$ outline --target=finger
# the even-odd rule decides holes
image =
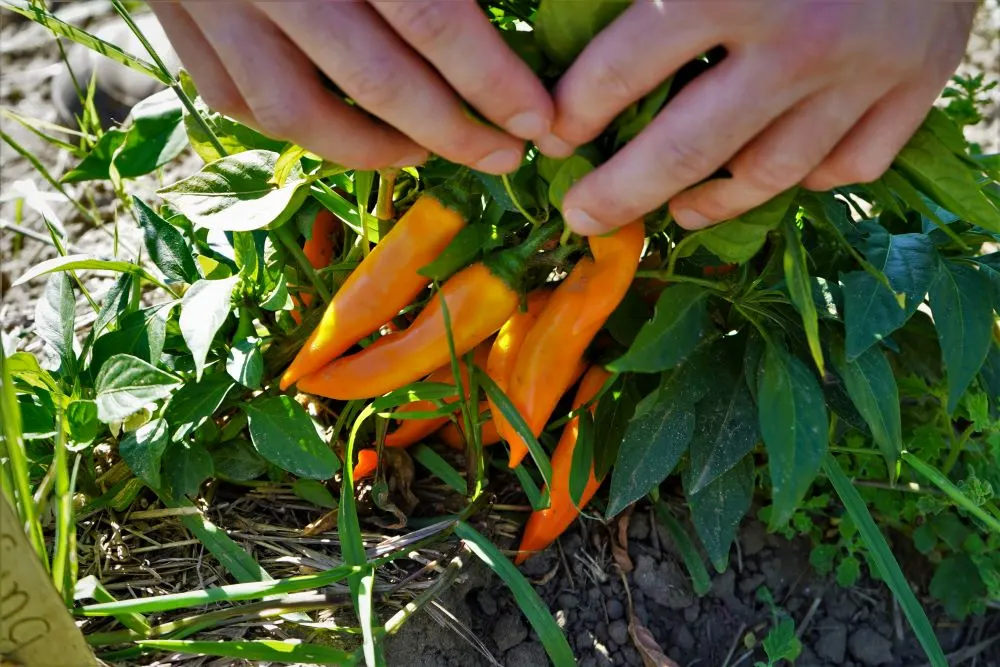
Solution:
[[[504,173],[517,169],[523,153],[522,142],[512,136],[474,120],[464,111],[456,94],[436,73],[393,32],[369,5],[355,2],[322,2],[264,3],[257,4],[332,80],[359,105],[426,148],[448,160],[491,173]]]
[[[553,113],[552,101],[544,87],[524,61],[510,49],[473,0],[409,0],[405,2],[375,0],[371,5],[392,28],[429,62],[457,93],[490,120],[521,139],[535,139],[546,135],[550,129]]]
[[[626,107],[647,94],[683,65],[719,43],[729,22],[726,14],[710,19],[706,16],[709,3],[671,2],[636,2],[591,41],[559,81],[555,89],[556,117],[552,135],[537,142],[541,151],[562,158],[574,148],[595,138]]]
[[[181,5],[175,2],[153,2],[150,6],[183,64],[197,85],[199,94],[211,109],[247,124],[253,124],[253,115],[216,53],[196,24]]]
[[[735,53],[685,88],[646,129],[606,163],[577,182],[564,197],[564,217],[571,228],[583,236],[610,231],[651,211],[681,191],[710,176],[733,157],[739,150],[785,111],[823,84],[813,79],[787,80],[771,58],[753,52]]]
[[[848,89],[842,86],[833,86],[809,97],[776,121],[727,164],[732,179],[713,180],[681,193],[671,200],[670,207],[674,219],[684,228],[696,229],[733,218],[771,199],[799,183],[822,162],[849,130],[878,99],[885,85],[867,83]]]
[[[214,48],[256,120],[256,126],[268,134],[294,142],[330,160],[350,168],[375,169],[387,166],[418,164],[426,158],[426,151],[399,133],[374,121],[359,110],[348,106],[323,87],[312,63],[283,33],[252,5],[239,2],[186,2],[184,6]]]
[[[899,152],[920,126],[941,90],[928,85],[918,86],[909,85],[896,88],[876,103],[860,120],[824,160],[802,182],[803,186],[812,190],[828,190],[848,184],[872,182],[880,178],[888,169]]]

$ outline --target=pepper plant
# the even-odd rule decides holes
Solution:
[[[69,469],[84,507],[58,502],[54,578],[75,614],[118,618],[124,629],[89,638],[118,658],[158,650],[381,665],[382,643],[407,617],[379,618],[373,584],[383,563],[407,557],[407,545],[366,552],[357,511],[358,477],[371,474],[375,490],[386,490],[380,460],[395,424],[435,420],[434,427],[403,443],[421,468],[466,497],[464,508],[413,539],[458,539],[506,580],[555,664],[574,664],[570,647],[534,590],[487,535],[483,507],[510,464],[535,512],[520,560],[550,543],[578,516],[608,521],[647,497],[675,536],[688,518],[701,548],[684,550],[697,590],[705,575],[702,552],[718,572],[726,570],[737,529],[752,507],[773,532],[812,539],[812,565],[849,586],[864,572],[889,586],[934,665],[946,664],[933,630],[889,545],[908,542],[935,567],[925,595],[961,619],[1000,597],[1000,331],[1000,158],[964,141],[962,125],[977,120],[983,80],[958,79],[947,108],[936,108],[879,180],[820,193],[794,188],[736,219],[692,233],[678,227],[663,207],[639,220],[644,248],[615,266],[629,267],[619,294],[567,307],[558,288],[601,262],[601,240],[558,235],[562,194],[639,132],[684,86],[691,73],[715,66],[720,54],[706,54],[620,116],[604,134],[566,160],[547,159],[531,149],[517,172],[500,178],[435,159],[420,167],[376,173],[345,170],[297,146],[274,140],[206,107],[189,78],[121,52],[33,5],[12,10],[162,80],[169,88],[136,106],[127,125],[96,137],[64,182],[110,179],[143,234],[142,257],[61,255],[23,274],[15,285],[46,279],[33,326],[55,359],[48,367],[4,337],[5,496],[17,506],[37,555],[47,559],[46,526],[34,503],[69,496]],[[194,507],[207,480],[234,485],[292,481],[301,497],[336,510],[343,567],[307,577],[274,580],[246,551],[197,512],[181,518],[239,586],[119,603],[67,566],[74,512],[127,508],[141,494],[170,507]],[[190,627],[150,627],[140,614],[300,591],[343,580],[349,583],[361,641],[341,648],[253,640],[217,644],[188,639]],[[594,34],[623,8],[621,2],[482,1],[497,29],[544,80],[552,82]],[[571,336],[576,319],[597,322],[551,369],[530,366],[536,386],[517,389],[473,352],[516,330],[544,322],[545,332],[517,334],[526,348],[547,349],[531,336]],[[204,160],[201,170],[159,188],[156,200],[127,195],[129,180],[163,167],[188,146]],[[76,274],[101,270],[118,276],[102,302],[93,301]],[[417,265],[396,268],[381,258],[408,244],[429,254]],[[79,293],[92,304],[95,320],[78,340],[73,302]],[[481,314],[473,299],[443,296],[488,284],[498,295]],[[411,323],[435,332],[414,344],[406,335]],[[541,410],[517,397],[544,394],[553,404]],[[300,606],[282,609],[291,622],[308,620]]]

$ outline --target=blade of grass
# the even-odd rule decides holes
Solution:
[[[293,640],[286,641],[266,640],[236,641],[220,641],[216,642],[185,640],[137,640],[140,646],[166,651],[207,656],[227,657],[253,661],[269,661],[281,663],[297,663],[339,665],[351,664],[350,655],[340,649],[319,645],[299,643]]]
[[[661,500],[657,499],[653,505],[656,518],[668,531],[675,542],[691,579],[694,592],[700,597],[711,589],[711,580],[704,563],[688,534],[670,512],[666,504]]]
[[[824,464],[824,470],[856,526],[882,578],[893,592],[933,667],[947,667],[948,663],[929,620],[906,580],[884,537],[876,525],[863,499],[841,468],[834,455],[829,454]]]
[[[362,648],[366,663],[370,667],[385,667],[385,659],[381,643],[376,640],[376,631],[375,624],[377,620],[374,614],[373,605],[375,577],[375,569],[370,566],[360,579],[360,588],[358,596],[359,623],[362,630],[363,642]],[[381,626],[377,629],[381,631]]]
[[[42,527],[36,512],[36,506],[32,496],[27,458],[24,448],[21,416],[15,393],[13,381],[2,345],[0,346],[0,414],[3,424],[4,446],[0,452],[7,457],[7,463],[2,466],[7,473],[3,478],[6,495],[12,500],[11,504],[17,511],[28,540],[37,555],[48,570],[49,565]]]
[[[466,483],[462,477],[447,461],[431,448],[423,444],[418,444],[409,449],[410,456],[454,490],[459,493],[466,493]]]
[[[918,457],[909,452],[902,452],[902,460],[930,481],[949,497],[957,505],[976,517],[989,527],[992,531],[1000,536],[1000,522],[977,505],[943,474],[938,470]]]
[[[55,469],[55,478],[54,491],[56,498],[54,514],[56,521],[52,562],[52,578],[57,591],[62,595],[68,606],[72,606],[75,584],[71,560],[75,560],[76,550],[74,515],[67,456],[67,436],[63,410],[59,405],[56,416],[56,439],[52,464]]]
[[[547,492],[543,495],[529,472],[522,464],[512,470],[527,497],[529,503],[533,510],[537,511],[547,509],[549,504]]]
[[[576,664],[572,651],[563,633],[545,604],[531,585],[509,559],[505,557],[495,545],[465,522],[459,522],[455,529],[457,536],[464,540],[469,549],[497,574],[505,583],[511,591],[519,607],[534,629],[553,664],[557,667]]]
[[[111,594],[95,576],[91,575],[78,581],[75,587],[74,599],[91,598],[101,603],[116,603],[117,599]],[[143,635],[149,632],[150,626],[146,618],[140,614],[126,612],[113,615],[117,620],[128,629]]]

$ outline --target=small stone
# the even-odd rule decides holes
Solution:
[[[594,654],[596,667],[613,667],[613,662],[607,648],[599,644]]]
[[[715,578],[712,583],[712,594],[717,598],[726,601],[733,599],[735,587],[735,573],[731,568]]]
[[[574,609],[579,605],[579,599],[574,595],[570,593],[564,593],[559,595],[557,600],[560,608],[569,610]]]
[[[575,641],[576,647],[578,651],[592,651],[594,646],[596,643],[596,638],[590,630],[581,630],[576,636]]]
[[[521,620],[520,615],[510,614],[505,614],[499,618],[492,632],[492,636],[497,645],[500,652],[504,652],[513,647],[523,642],[527,637],[527,629]]]
[[[850,599],[844,590],[834,594],[834,600],[829,603],[826,607],[828,614],[838,620],[843,621],[847,621],[851,619],[857,611],[857,606],[854,601]]]
[[[873,667],[892,662],[894,658],[892,652],[892,642],[870,628],[862,628],[851,633],[848,644],[851,655],[861,664]]]
[[[587,656],[589,657],[583,658],[580,662],[580,667],[597,667],[596,659],[592,656]],[[538,664],[544,664],[543,662]]]
[[[763,574],[756,574],[743,579],[739,584],[739,590],[745,595],[751,595],[765,582],[766,578]]]
[[[694,593],[690,590],[690,582],[686,574],[672,561],[664,561],[657,566],[656,561],[648,556],[640,556],[632,575],[634,583],[657,603],[670,609],[678,610],[683,609],[695,603]]]
[[[506,655],[505,663],[507,667],[536,667],[539,665],[544,665],[548,663],[548,658],[544,648],[539,642],[529,642],[519,644],[510,650]]]
[[[593,605],[599,604],[601,600],[602,596],[601,591],[597,588],[590,588],[587,592],[587,597],[589,602]]]
[[[697,604],[687,607],[683,612],[686,623],[693,623],[697,620],[700,615],[700,608]]]
[[[641,667],[642,663],[642,659],[638,652],[634,647],[626,645],[621,648],[620,652],[624,659],[625,665],[632,667]]]
[[[606,608],[609,620],[613,621],[622,618],[624,614],[624,608],[622,602],[616,599],[609,599],[606,605]]]
[[[608,626],[605,622],[601,621],[595,625],[594,630],[594,634],[598,641],[603,644],[607,642],[610,636],[609,635]]]
[[[630,517],[627,535],[630,540],[645,540],[649,537],[650,529],[649,516],[645,513],[633,513]]]
[[[814,646],[817,656],[839,665],[843,663],[846,655],[848,627],[843,623],[832,619],[819,626],[820,636]]]
[[[677,647],[685,651],[690,651],[695,645],[695,639],[686,624],[681,624],[676,627],[673,633],[672,643]]]
[[[605,584],[600,587],[600,589],[604,597],[612,597],[614,594],[611,584]]]
[[[643,605],[636,605],[634,608],[635,615],[643,625],[648,625],[649,619],[647,608]]]
[[[610,624],[608,630],[610,638],[619,645],[623,645],[627,644],[629,636],[628,625],[623,619],[617,619]]]
[[[476,600],[483,613],[487,616],[494,616],[497,612],[497,604],[496,600],[490,592],[485,589],[481,589],[476,596]]]
[[[822,667],[825,663],[817,657],[809,646],[803,646],[800,655],[795,661],[795,667]],[[844,664],[842,661],[836,663],[839,667]]]
[[[753,556],[760,552],[765,548],[766,530],[763,524],[757,521],[751,521],[746,527],[743,532],[741,544],[744,557]]]
[[[522,572],[527,576],[534,578],[539,577],[549,572],[552,568],[555,556],[551,551],[546,550],[527,559],[521,567]]]
[[[606,642],[606,647],[608,651],[612,658],[613,663],[615,661],[615,657],[619,648],[619,646],[614,640],[610,639]]]

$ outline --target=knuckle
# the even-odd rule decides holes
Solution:
[[[226,116],[236,117],[246,112],[246,108],[245,104],[239,96],[228,91],[225,91],[218,87],[206,89],[200,93],[203,100],[208,107],[213,110]]]
[[[345,75],[343,89],[363,106],[372,110],[394,107],[403,93],[404,83],[389,64],[384,62],[373,62],[370,66]]]
[[[620,58],[606,56],[596,60],[590,71],[592,85],[587,87],[588,90],[596,90],[602,95],[607,96],[615,100],[623,100],[629,103],[637,95],[627,63]]]
[[[272,95],[252,104],[252,113],[262,130],[279,138],[285,138],[294,133],[303,126],[303,120],[305,105],[299,103],[298,99],[291,99],[286,95]]]
[[[658,148],[653,154],[656,168],[662,173],[669,174],[672,180],[682,181],[686,184],[691,184],[709,175],[718,165],[714,164],[708,153],[699,145],[683,138],[671,137],[663,140]]]
[[[781,154],[755,158],[747,166],[741,176],[753,188],[761,191],[777,193],[793,186],[808,172],[808,166],[794,158],[792,150]]]
[[[823,189],[829,189],[854,183],[871,183],[882,177],[891,165],[891,161],[887,161],[879,159],[852,157],[835,157],[818,167],[810,177],[810,181],[824,185]]]
[[[418,48],[447,42],[454,36],[457,24],[451,3],[432,0],[410,0],[398,3],[395,12],[400,25],[404,26],[410,40]]]

